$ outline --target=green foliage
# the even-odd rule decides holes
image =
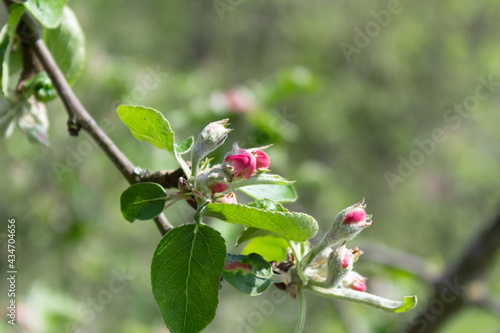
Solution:
[[[289,246],[288,242],[282,237],[278,237],[272,234],[263,234],[262,236],[254,237],[249,240],[248,244],[244,247],[243,254],[257,253],[258,254],[268,261],[272,261],[281,262],[287,258],[287,250]]]
[[[283,203],[296,201],[297,195],[295,190],[292,185],[252,185],[238,188],[238,190],[246,194],[255,199],[268,199]]]
[[[149,142],[159,148],[174,153],[174,133],[171,129],[170,125],[160,112],[151,108],[140,106],[120,105],[117,110],[118,114],[123,122],[127,125],[132,133],[138,140]]]
[[[58,25],[50,29],[44,29],[44,40],[59,67],[69,83],[73,83],[80,73],[84,65],[85,55],[84,34],[74,13],[68,6],[64,6],[63,12]]]
[[[247,255],[235,255],[227,254],[226,261],[222,277],[235,288],[244,293],[253,296],[261,295],[271,284],[273,275],[272,268],[269,262],[259,255],[254,253]]]
[[[44,26],[48,28],[54,28],[58,26],[63,16],[64,8],[67,0],[28,0],[24,5],[42,24]]]
[[[167,195],[163,187],[155,183],[139,183],[131,186],[126,190],[123,193],[120,198],[121,210],[124,217],[127,221],[132,222],[136,219],[142,220],[146,220],[154,218],[162,212],[165,206],[165,202],[167,199]]]
[[[198,332],[203,329],[213,320],[218,303],[219,284],[226,254],[224,240],[217,231],[208,226],[196,224],[178,226],[165,235],[156,248],[151,267],[151,278],[154,296],[166,324],[170,331],[174,333],[183,332]]]
[[[201,212],[201,216],[206,216],[215,217],[226,222],[239,224],[271,231],[290,240],[299,241],[304,241],[314,236],[318,230],[317,222],[310,216],[305,213],[274,211],[256,208],[238,204],[210,203],[203,208]]]

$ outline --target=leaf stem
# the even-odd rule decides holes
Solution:
[[[302,288],[298,288],[299,305],[300,304],[299,320],[295,329],[295,333],[302,333],[305,325],[306,315],[306,310],[307,306],[305,296],[304,296]]]

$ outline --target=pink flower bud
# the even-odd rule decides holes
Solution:
[[[363,292],[365,292],[367,288],[366,283],[367,278],[361,276],[359,273],[352,271],[343,279],[342,284],[345,288],[347,288]]]
[[[224,192],[228,189],[229,185],[226,175],[222,169],[218,168],[213,168],[207,172],[200,175],[198,178],[201,183],[213,193],[217,193]]]
[[[262,150],[258,150],[252,153],[255,156],[256,160],[256,169],[259,170],[265,170],[269,168],[270,164],[270,159],[268,155],[264,152]]]
[[[366,211],[362,208],[358,208],[357,210],[353,211],[346,216],[343,223],[349,224],[350,223],[355,223],[362,222],[366,221],[367,216]]]
[[[237,149],[235,154],[225,157],[225,163],[233,169],[230,170],[235,178],[244,177],[242,178],[248,179],[252,177],[256,169],[256,158],[248,150],[244,149]]]
[[[235,196],[233,192],[229,192],[228,194],[222,195],[217,198],[216,202],[220,203],[237,204],[237,201]]]
[[[353,282],[350,286],[351,289],[363,292],[365,292],[367,288],[366,285],[365,281],[361,280],[360,280]]]

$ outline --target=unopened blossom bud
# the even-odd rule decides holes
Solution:
[[[214,168],[205,173],[201,174],[198,178],[199,182],[207,188],[213,193],[217,193],[224,192],[228,189],[229,183],[226,175],[223,170],[218,168]]]
[[[328,288],[333,288],[340,284],[347,275],[352,270],[354,261],[356,259],[351,250],[347,249],[345,243],[344,244],[331,253],[328,259],[327,274],[326,278],[323,284],[323,287]]]
[[[216,200],[217,204],[218,203],[237,204],[237,202],[235,194],[233,192],[229,192],[229,193],[219,196]]]
[[[225,127],[229,125],[228,119],[224,119],[219,121],[213,122],[207,125],[202,131],[199,135],[195,143],[192,148],[192,154],[191,156],[192,162],[193,173],[196,177],[196,172],[198,168],[198,165],[201,159],[224,143],[227,137],[227,134],[232,130]]]
[[[252,177],[256,169],[256,159],[254,155],[247,150],[239,148],[236,142],[233,146],[233,150],[230,155],[226,156],[224,163],[225,167],[229,174],[231,179],[238,178],[243,178],[248,179]]]
[[[270,164],[270,159],[268,155],[264,152],[262,150],[258,150],[252,153],[255,157],[256,161],[256,169],[259,170],[266,170],[269,168]]]
[[[371,216],[366,214],[364,200],[356,204],[343,210],[336,216],[328,233],[328,237],[331,244],[342,242],[353,238],[365,228],[372,225]]]
[[[342,284],[345,288],[347,288],[363,292],[365,292],[367,288],[366,285],[366,280],[368,279],[362,276],[359,273],[352,271],[343,279]]]

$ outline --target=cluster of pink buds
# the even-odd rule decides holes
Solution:
[[[234,142],[232,151],[225,157],[223,167],[232,180],[245,179],[249,179],[254,175],[257,170],[268,170],[270,163],[270,158],[265,152],[260,149],[245,149],[239,148],[238,144]]]
[[[318,245],[311,250],[302,260],[303,268],[310,267],[312,274],[322,276],[324,280],[316,280],[316,284],[322,287],[327,288],[343,287],[359,291],[366,291],[366,279],[357,273],[352,271],[353,265],[358,259],[363,252],[356,247],[351,250],[346,247],[346,242],[354,237],[365,228],[373,224],[371,220],[371,216],[366,214],[364,200],[343,210],[336,216],[330,228]]]

